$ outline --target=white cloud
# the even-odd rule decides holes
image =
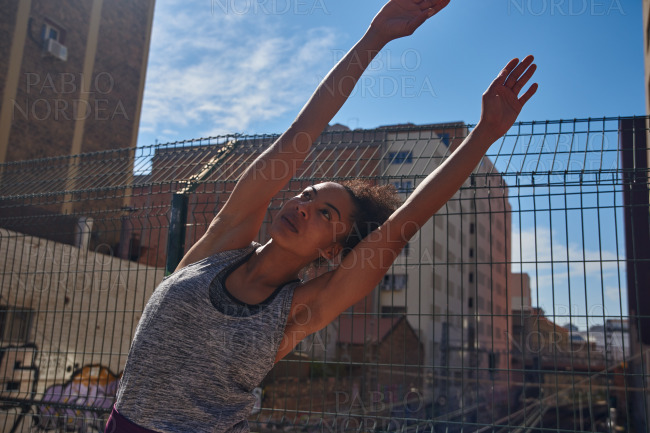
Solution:
[[[609,286],[609,285],[605,287],[605,294],[607,298],[613,301],[619,302],[621,301],[626,302],[626,296],[627,296],[625,291],[617,286]]]
[[[601,277],[615,276],[618,269],[625,266],[624,257],[619,257],[616,252],[604,249],[596,250],[586,248],[574,242],[570,242],[567,247],[566,238],[560,235],[546,227],[541,227],[519,230],[513,226],[512,237],[512,256],[513,266],[519,268],[520,263],[524,270],[533,268],[542,273],[549,273],[552,269],[555,277],[564,276],[581,277],[597,275]],[[564,268],[567,272],[561,272]]]
[[[619,257],[615,251],[607,250],[605,245],[601,250],[589,249],[575,242],[566,243],[566,236],[544,226],[520,229],[513,225],[512,236],[512,272],[527,272],[531,278],[532,299],[539,299],[539,305],[549,312],[554,310],[556,314],[564,314],[596,316],[595,309],[618,311],[621,307],[621,302],[626,305],[625,272],[624,257]],[[623,287],[619,288],[619,272]]]
[[[159,2],[156,10],[140,130],[153,133],[192,127],[194,137],[246,131],[252,122],[269,120],[299,109],[314,89],[319,77],[323,75],[332,61],[330,50],[336,38],[333,29],[317,28],[295,35],[287,35],[271,23],[271,19],[263,14],[256,15],[212,13],[209,2],[180,3],[174,4]]]

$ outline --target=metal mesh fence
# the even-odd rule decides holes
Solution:
[[[649,415],[650,296],[648,216],[647,118],[605,118],[518,123],[492,148],[460,190],[413,238],[374,292],[305,342],[272,369],[255,393],[258,401],[249,420],[254,431],[481,431],[645,431]],[[103,431],[135,328],[147,300],[166,272],[170,257],[178,257],[202,235],[232,189],[238,176],[275,137],[233,135],[82,155],[2,164],[0,171],[0,420],[3,431]],[[324,132],[294,179],[272,200],[258,241],[267,240],[269,223],[285,200],[314,182],[358,178],[394,185],[403,197],[444,160],[471,130],[471,126],[460,123]],[[179,214],[180,230],[170,230]],[[321,270],[308,269],[305,278]]]

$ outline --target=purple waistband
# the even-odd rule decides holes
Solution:
[[[130,421],[119,413],[113,405],[113,408],[106,425],[104,433],[157,433],[157,432],[141,427],[134,423]]]

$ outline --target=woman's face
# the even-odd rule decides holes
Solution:
[[[347,190],[339,184],[332,182],[325,182],[306,188],[298,195],[287,201],[274,219],[271,228],[271,237],[277,242],[304,257],[313,260],[320,256],[330,259],[336,256],[341,248],[341,243],[350,231],[352,227],[352,218],[354,211],[354,205],[351,197]]]

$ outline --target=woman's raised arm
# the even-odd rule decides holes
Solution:
[[[273,196],[285,186],[303,162],[315,141],[342,106],[352,92],[361,75],[380,50],[391,40],[412,34],[425,20],[434,15],[448,4],[450,0],[391,0],[382,9],[373,20],[367,31],[348,53],[340,60],[323,80],[287,130],[248,168],[239,181],[229,201],[224,207],[224,211],[229,213],[246,214],[252,211],[264,212]],[[237,200],[242,196],[247,200]]]
[[[312,145],[352,92],[361,75],[380,50],[390,41],[413,33],[422,23],[445,7],[450,0],[390,0],[375,17],[365,34],[354,46],[333,68],[323,80],[287,130],[243,172],[228,200],[212,222],[208,231],[188,252],[178,267],[182,267],[222,250],[242,247],[247,245],[256,238],[270,201],[294,175],[308,154]]]

